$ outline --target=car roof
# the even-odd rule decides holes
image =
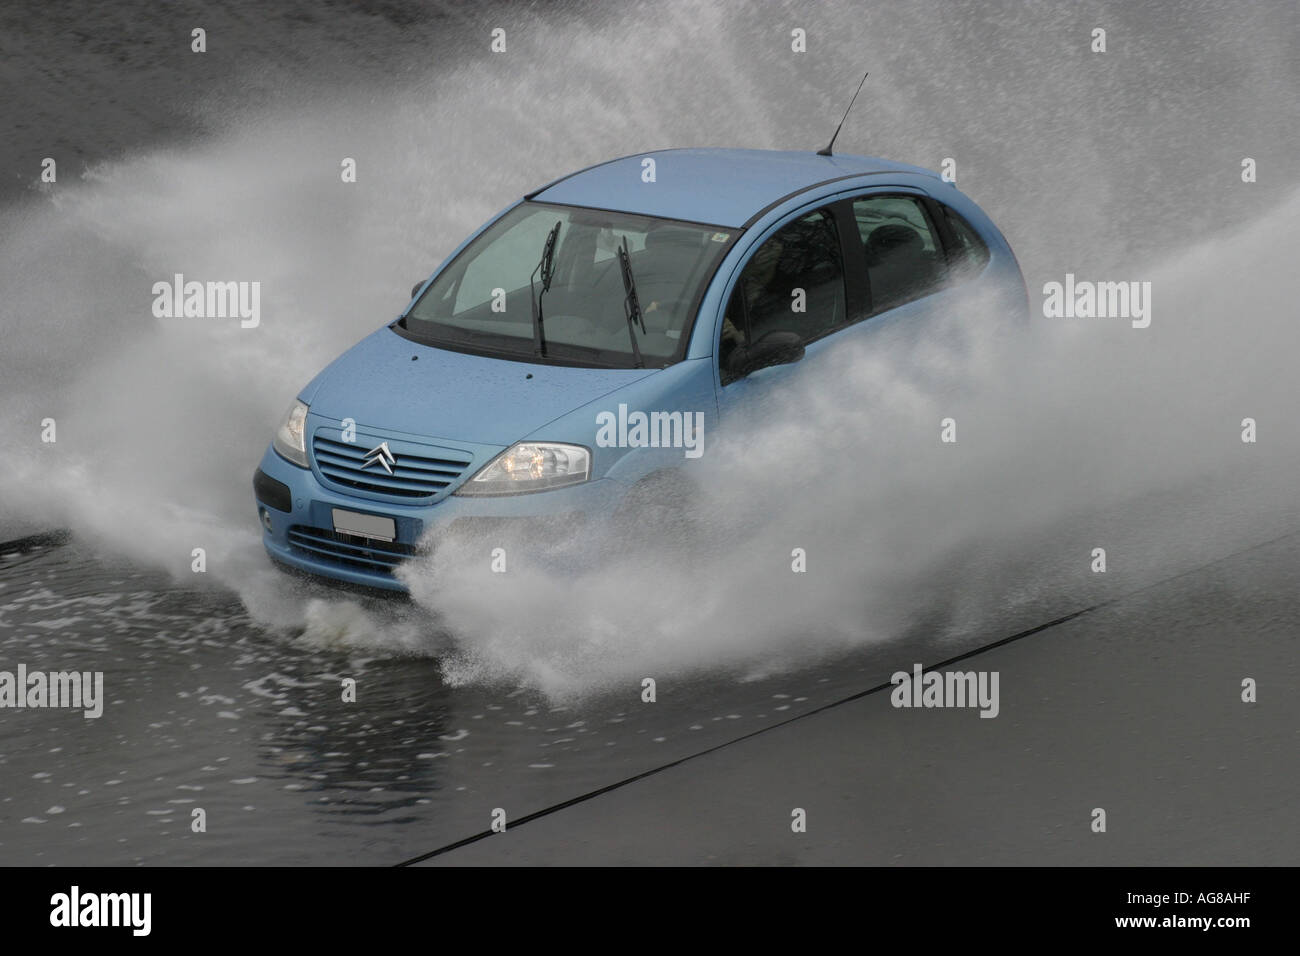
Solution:
[[[812,151],[789,151],[719,148],[683,148],[639,153],[601,163],[563,177],[529,194],[526,199],[581,206],[741,228],[779,200],[832,180],[871,174],[903,172],[935,177],[929,170],[883,159],[844,154],[821,156]],[[643,182],[643,159],[655,160],[655,181]]]

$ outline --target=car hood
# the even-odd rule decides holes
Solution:
[[[565,367],[485,357],[435,348],[413,342],[386,327],[367,337],[334,361],[305,388],[301,396],[314,414],[339,421],[351,417],[358,425],[442,439],[505,446],[526,437],[548,423],[600,397],[654,373],[652,369],[598,369]]]

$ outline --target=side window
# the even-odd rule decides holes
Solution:
[[[946,220],[957,243],[953,260],[954,277],[959,279],[972,277],[980,272],[989,261],[990,255],[988,248],[970,224],[961,216],[949,207],[940,205]]]
[[[727,308],[719,344],[719,364],[724,385],[735,378],[728,366],[737,354],[775,331],[794,332],[807,342],[845,321],[846,297],[839,237],[832,214],[826,209],[820,209],[785,225],[759,247],[743,270]]]
[[[871,314],[876,314],[937,291],[947,278],[947,267],[941,244],[922,204],[915,197],[898,195],[867,196],[853,202],[853,213],[865,253],[871,299]]]

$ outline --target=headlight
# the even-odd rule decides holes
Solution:
[[[285,459],[304,468],[309,467],[305,447],[305,421],[309,406],[300,401],[295,401],[288,410],[274,437],[273,447]]]
[[[590,477],[590,452],[582,446],[540,442],[525,442],[515,444],[497,456],[459,489],[454,494],[466,496],[508,495],[542,491],[584,482]]]

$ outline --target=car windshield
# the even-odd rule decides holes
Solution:
[[[535,357],[534,299],[540,297],[546,360],[563,364],[630,368],[638,364],[630,336],[634,334],[645,367],[661,367],[681,358],[699,296],[738,230],[587,208],[525,202],[508,211],[467,246],[428,287],[398,325],[411,337],[426,344],[518,358]],[[631,274],[644,320],[631,333],[624,306],[627,296],[618,252],[626,239]],[[529,285],[556,223],[551,285],[544,295],[540,271]]]

